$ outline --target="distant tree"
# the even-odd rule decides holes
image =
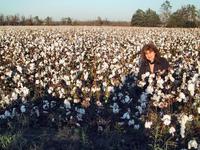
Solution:
[[[200,27],[200,8],[197,13],[197,17],[198,27]]]
[[[3,14],[1,14],[0,17],[0,25],[4,25],[5,23],[5,19]]]
[[[18,14],[15,15],[11,16],[10,17],[10,25],[19,25],[20,21],[20,18]]]
[[[179,9],[171,15],[167,24],[168,27],[197,27],[198,23],[198,11],[197,11],[195,6],[190,4],[186,6],[184,6],[180,9]]]
[[[103,25],[103,19],[102,21],[101,16],[100,18],[98,15],[97,20],[95,24],[95,25],[99,25],[99,26]]]
[[[20,25],[26,25],[26,17],[25,16],[21,16],[20,23]]]
[[[30,26],[34,25],[33,19],[31,15],[30,17],[26,19],[25,24],[25,25],[29,25]]]
[[[169,1],[167,0],[161,5],[161,12],[160,17],[162,24],[163,22],[165,26],[168,21],[170,17],[171,13],[172,6],[171,5]]]
[[[134,26],[150,26],[152,27],[159,26],[161,22],[160,21],[159,15],[156,13],[157,12],[153,10],[149,8],[150,9],[148,9],[144,12],[143,10],[139,9],[137,10],[135,14],[133,14],[131,21],[131,25]]]
[[[47,16],[45,19],[45,25],[52,25],[53,23],[53,21],[51,17]]]
[[[11,25],[11,16],[9,15],[7,15],[5,19],[5,25]]]
[[[72,19],[69,17],[65,18],[62,18],[61,21],[61,25],[72,25]]]
[[[67,25],[72,25],[72,19],[69,17],[66,18]]]
[[[67,23],[67,18],[62,18],[61,21],[61,25],[66,25]]]
[[[134,26],[145,26],[145,12],[143,10],[139,9],[138,9],[135,14],[133,14],[131,21],[131,25]]]
[[[40,16],[35,16],[33,19],[34,26],[35,25],[41,25],[42,24],[42,20],[38,17]]]
[[[146,12],[145,15],[145,26],[155,27],[160,25],[161,22],[159,16],[156,12],[156,11],[153,10],[149,8]]]

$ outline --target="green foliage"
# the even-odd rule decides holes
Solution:
[[[160,22],[160,19],[157,13],[155,13],[157,12],[151,9],[149,9],[144,12],[143,10],[139,9],[138,9],[135,14],[133,14],[131,22],[132,27],[133,26],[147,26],[154,27],[159,26]]]
[[[15,137],[11,135],[1,135],[0,138],[0,149],[5,149],[11,144]]]
[[[179,9],[171,15],[167,23],[167,27],[197,27],[198,25],[197,16],[198,18],[198,11],[197,11],[195,6],[193,5],[188,5],[186,6],[185,6],[180,9]]]
[[[171,14],[171,10],[172,6],[171,7],[170,1],[166,0],[161,6],[161,15],[160,13],[161,20],[164,24],[167,23]]]

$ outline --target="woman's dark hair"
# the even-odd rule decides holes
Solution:
[[[160,53],[156,46],[151,42],[149,43],[144,45],[142,49],[141,50],[141,54],[142,60],[147,60],[145,54],[145,53],[147,50],[154,51],[156,55],[155,56],[156,61],[159,57],[160,59]]]

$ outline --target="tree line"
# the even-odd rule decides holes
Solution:
[[[101,17],[97,17],[97,19],[93,20],[86,21],[74,20],[72,18],[68,17],[61,18],[61,20],[57,21],[53,20],[53,18],[49,16],[43,19],[39,18],[39,16],[31,16],[29,17],[21,16],[17,14],[13,15],[9,15],[5,16],[4,14],[0,14],[0,26],[17,26],[19,25],[24,26],[26,25],[31,26],[35,25],[34,26],[48,25],[52,26],[57,25],[80,25],[97,26],[107,25],[112,26],[129,26],[130,24],[130,22],[126,21],[110,21],[106,19],[102,19]]]
[[[159,14],[155,11],[151,9],[150,8],[145,11],[141,9],[138,9],[132,16],[131,21],[110,21],[106,19],[102,19],[101,17],[97,17],[97,19],[88,21],[84,21],[74,20],[72,18],[68,17],[64,17],[62,18],[58,21],[53,20],[53,18],[49,16],[43,19],[39,18],[39,16],[32,16],[28,17],[17,15],[19,14],[12,15],[8,15],[0,14],[0,24],[1,26],[8,25],[15,25],[13,26],[22,25],[30,25],[28,26],[35,25],[86,25],[90,26],[91,25],[100,26],[104,25],[113,26],[132,26],[153,27],[200,27],[200,8],[199,10],[193,5],[188,4],[188,5],[182,7],[174,12],[171,11],[172,7],[169,1],[167,0],[161,5],[160,13]]]
[[[167,0],[161,5],[161,9],[160,14],[159,14],[155,11],[151,9],[150,8],[145,11],[138,9],[133,15],[131,20],[131,24],[132,26],[155,27],[159,26],[166,27],[200,27],[200,8],[199,10],[193,5],[189,4],[185,6],[183,6],[179,9],[172,13],[171,8],[172,10],[172,7],[169,1]]]

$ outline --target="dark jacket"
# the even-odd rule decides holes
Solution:
[[[160,71],[164,70],[168,70],[169,68],[169,64],[167,60],[165,58],[161,57],[155,60],[154,69],[154,73],[157,73],[160,69]],[[150,68],[149,63],[147,60],[145,60],[141,61],[141,62],[138,75],[138,79],[141,79],[141,75],[147,72],[150,72]]]

